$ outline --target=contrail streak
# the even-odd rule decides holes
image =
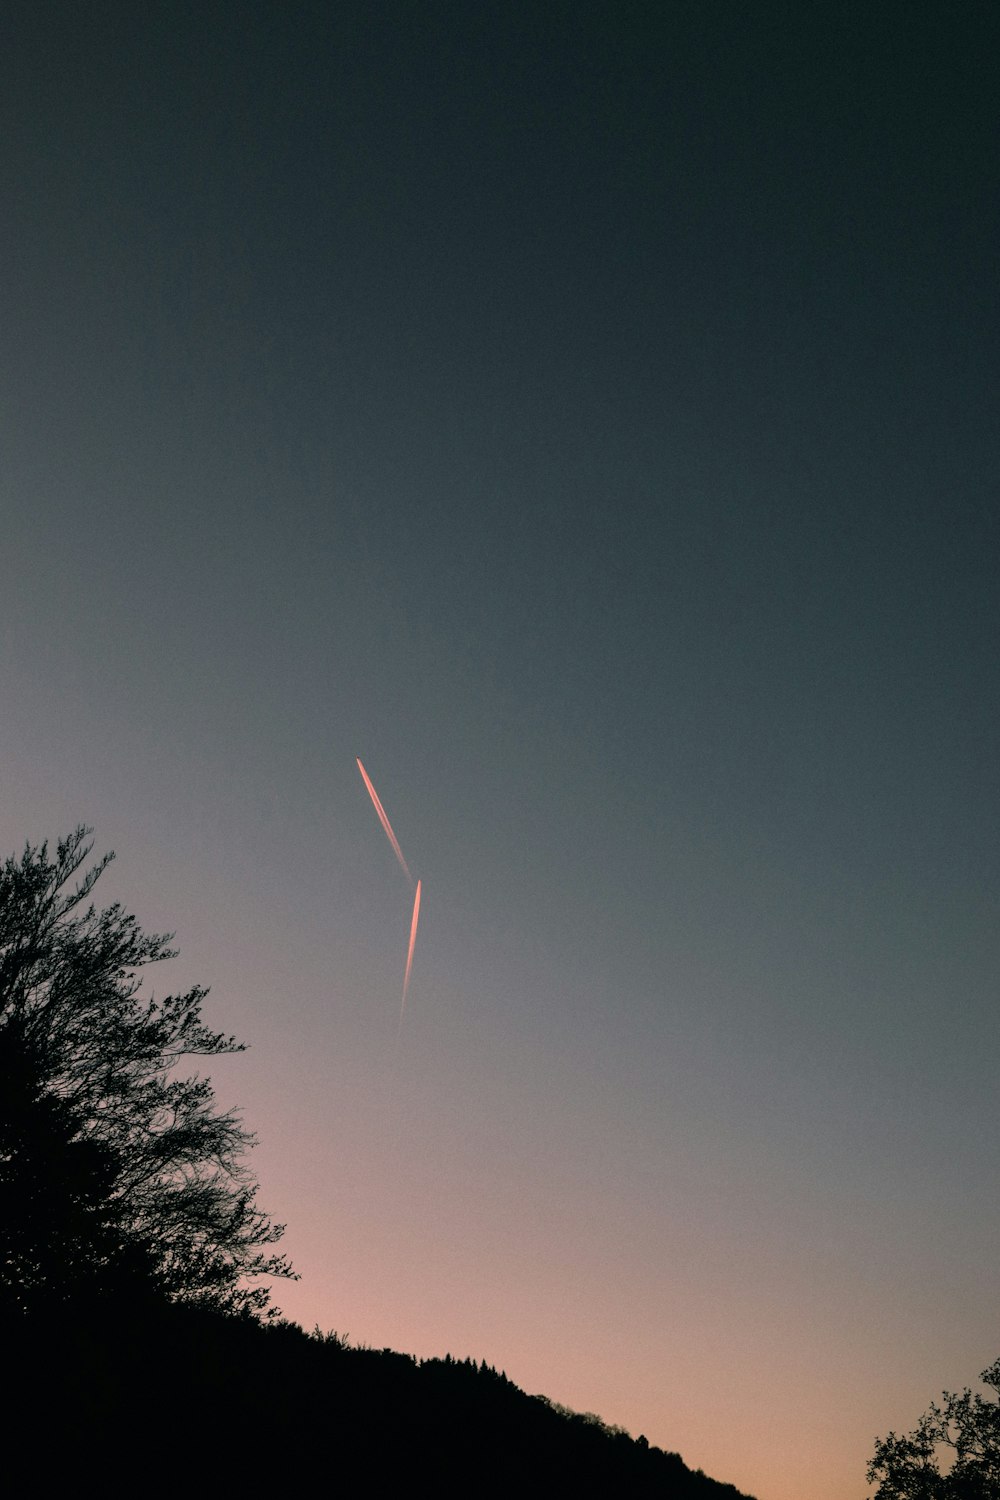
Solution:
[[[371,781],[360,759],[356,758],[357,764],[382,826],[394,851],[400,865],[412,887],[413,879],[393,830],[379,798]]]
[[[415,943],[418,927],[421,893],[421,882],[418,878],[416,885],[406,966],[403,985],[400,1015],[400,1026],[402,1024],[407,992],[410,979]]]

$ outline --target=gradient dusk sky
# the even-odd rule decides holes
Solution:
[[[878,1433],[911,1427],[931,1397],[969,1382],[999,1353],[997,478],[998,10],[996,4],[468,3],[5,3],[0,19],[2,546],[0,553],[0,854],[87,823],[118,858],[98,890],[177,938],[181,956],[152,975],[157,993],[208,983],[207,1021],[251,1046],[210,1073],[261,1139],[252,1162],[302,1278],[276,1295],[294,1319],[414,1353],[484,1357],[525,1388],[622,1425],[764,1500],[853,1500]],[[357,773],[361,756],[424,898],[404,1024],[396,1038],[413,896]]]

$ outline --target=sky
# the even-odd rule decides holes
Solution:
[[[210,1066],[218,1095],[260,1136],[252,1163],[302,1279],[275,1292],[286,1315],[377,1347],[488,1360],[524,1388],[621,1425],[763,1500],[862,1497],[875,1435],[911,1428],[932,1397],[970,1383],[1000,1353],[997,1065],[997,245],[1000,241],[995,6],[477,3],[8,4],[0,21],[0,853],[88,824],[117,858],[98,889],[177,941],[179,957],[149,976],[157,994],[209,984],[204,1020],[250,1049]],[[356,768],[364,761],[423,896],[403,1027],[398,1022],[412,896]]]

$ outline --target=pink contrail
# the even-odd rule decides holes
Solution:
[[[412,886],[413,880],[410,872],[390,823],[373,785],[360,759],[357,757],[357,764],[380,821],[401,866]]]
[[[403,985],[400,1015],[400,1026],[402,1023],[406,998],[410,978],[419,918],[419,914],[421,894],[421,882],[418,878],[416,886],[406,966]]]

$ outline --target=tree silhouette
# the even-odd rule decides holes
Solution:
[[[0,1223],[3,1227],[0,1279],[5,1303],[22,1312],[59,1304],[84,1293],[94,1298],[115,1282],[118,1289],[134,1262],[119,1231],[114,1191],[118,1173],[112,1152],[99,1141],[82,1136],[77,1121],[64,1100],[45,1091],[40,1061],[13,1024],[0,1030]]]
[[[143,966],[170,956],[168,937],[144,934],[118,904],[99,912],[88,898],[111,856],[86,869],[89,830],[80,828],[50,853],[44,844],[0,865],[0,1337],[8,1379],[2,1410],[8,1431],[36,1432],[40,1416],[58,1440],[44,1457],[50,1486],[72,1491],[82,1473],[143,1473],[145,1489],[178,1488],[174,1467],[153,1475],[149,1455],[164,1453],[164,1420],[183,1435],[184,1472],[198,1492],[308,1494],[334,1481],[359,1492],[423,1486],[441,1495],[465,1495],[484,1484],[497,1493],[648,1496],[663,1500],[748,1500],[729,1485],[720,1485],[643,1439],[525,1392],[484,1360],[445,1358],[420,1361],[389,1349],[354,1348],[336,1334],[310,1336],[283,1319],[226,1315],[267,1309],[267,1293],[254,1278],[292,1275],[285,1258],[268,1252],[281,1233],[255,1205],[256,1188],[241,1161],[252,1139],[235,1115],[216,1111],[208,1082],[173,1075],[180,1059],[241,1050],[233,1040],[207,1030],[199,1019],[203,988],[158,1003],[139,994]]]
[[[943,1392],[941,1405],[932,1402],[912,1433],[900,1437],[892,1432],[877,1441],[874,1455],[868,1466],[868,1484],[878,1484],[874,1500],[996,1500],[1000,1493],[1000,1402],[973,1393],[967,1387],[961,1394]],[[996,1361],[979,1377],[1000,1397],[1000,1360]]]
[[[200,1020],[203,987],[157,1002],[140,996],[139,969],[173,955],[169,936],[145,934],[118,903],[100,911],[86,899],[113,856],[104,855],[69,888],[93,849],[83,826],[59,843],[52,859],[46,842],[6,861],[0,871],[0,1241],[0,1299],[24,1311],[82,1293],[144,1280],[167,1298],[257,1314],[268,1309],[269,1294],[258,1278],[293,1275],[285,1257],[268,1251],[284,1231],[256,1206],[256,1184],[242,1160],[254,1141],[235,1112],[218,1112],[208,1079],[172,1076],[182,1057],[243,1051],[234,1039],[209,1031]]]

